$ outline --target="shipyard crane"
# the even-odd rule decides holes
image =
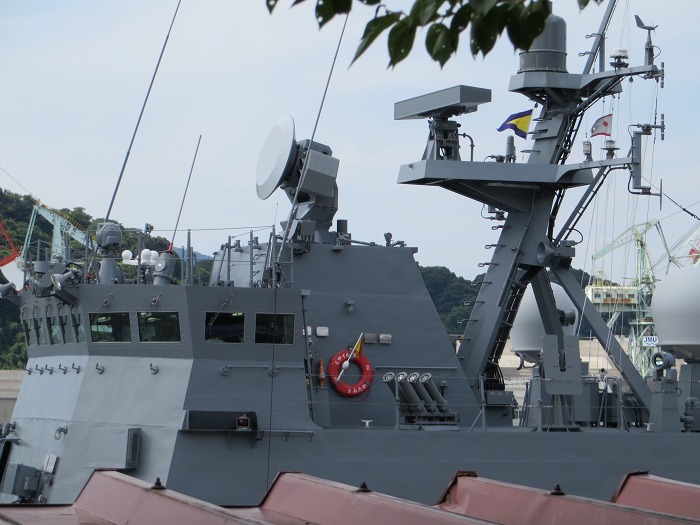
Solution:
[[[10,253],[6,256],[0,259],[0,267],[4,266],[14,260],[20,255],[18,250],[15,245],[11,236],[4,223],[0,215],[0,234],[6,238],[9,246],[8,246]]]
[[[596,306],[609,307],[611,313],[623,311],[635,312],[635,319],[629,322],[630,330],[628,342],[628,352],[634,365],[645,378],[653,372],[650,358],[655,349],[654,343],[656,334],[651,313],[651,301],[657,280],[654,273],[655,265],[651,265],[646,237],[649,231],[656,230],[666,253],[662,260],[668,260],[668,266],[675,261],[669,248],[659,220],[652,220],[632,226],[616,237],[611,243],[597,251],[591,256],[594,261],[631,242],[636,244],[636,265],[635,282],[634,287],[604,286],[605,292],[596,299],[596,286],[591,286],[587,293]],[[596,302],[603,301],[599,306]],[[628,293],[632,288],[634,293]]]
[[[0,238],[4,237],[6,242],[3,243],[2,249],[3,255],[0,255],[0,274],[6,279],[11,282],[16,281],[20,282],[24,275],[17,273],[17,268],[14,263],[19,259],[19,250],[12,237],[3,220],[2,215],[0,215]]]
[[[30,218],[24,243],[19,259],[20,265],[24,266],[28,260],[31,242],[31,238],[35,227],[37,217],[41,216],[47,220],[53,225],[53,229],[50,254],[52,259],[68,260],[70,248],[69,243],[69,238],[73,239],[92,251],[93,247],[93,242],[86,232],[76,225],[68,218],[53,210],[41,204],[34,205],[32,214]]]
[[[671,246],[666,255],[662,256],[652,264],[652,268],[657,268],[662,262],[666,261],[666,274],[668,274],[672,263],[675,267],[696,266],[700,265],[698,242],[700,238],[700,225],[694,225]]]

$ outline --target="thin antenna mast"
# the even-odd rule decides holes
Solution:
[[[190,182],[193,171],[195,165],[198,152],[202,137],[200,134],[199,138],[194,155],[191,166],[186,186],[184,191],[182,200],[172,237],[170,245],[168,251],[172,251],[174,243],[174,239],[178,229],[179,222]]]
[[[105,217],[104,221],[107,222],[110,216],[115,199],[122,179],[139,126],[143,115],[163,56],[180,6],[181,0],[179,0],[173,17],[160,54],[144,101],[124,160],[113,194],[110,204]]]
[[[604,52],[604,41],[606,32],[612,18],[612,15],[617,4],[617,0],[610,0],[606,9],[606,12],[602,20],[598,31],[595,35],[595,39],[583,70],[584,75],[589,74],[596,56],[600,52]],[[605,57],[602,57],[601,64],[603,63]]]

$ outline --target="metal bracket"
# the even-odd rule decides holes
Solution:
[[[67,426],[61,426],[56,429],[54,437],[56,440],[60,440],[61,436],[67,434]]]

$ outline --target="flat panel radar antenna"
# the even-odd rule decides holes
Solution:
[[[270,131],[264,143],[259,156],[256,169],[256,187],[258,197],[262,200],[267,199],[291,174],[297,155],[297,144],[295,138],[295,124],[292,116],[285,116]]]

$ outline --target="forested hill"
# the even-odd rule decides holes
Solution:
[[[23,368],[27,360],[26,347],[19,319],[19,312],[15,305],[0,299],[0,368]],[[34,206],[40,202],[30,196],[17,194],[0,188],[0,220],[17,248],[22,250]],[[43,254],[50,249],[53,230],[52,224],[40,217],[36,222],[31,238],[29,258],[36,259],[37,250]],[[91,217],[82,206],[71,210],[66,208],[52,211],[62,216],[81,229],[94,232],[98,223],[104,219]],[[136,253],[138,249],[138,231],[121,226],[124,233],[122,246]],[[169,247],[169,240],[158,236],[146,236],[145,247],[154,250],[163,251]],[[0,235],[0,261],[12,253],[10,244],[4,235]],[[74,247],[79,254],[83,248],[76,243]],[[0,284],[7,283],[6,279],[0,273]]]
[[[479,274],[472,281],[457,276],[446,267],[438,266],[420,267],[422,275],[432,299],[448,333],[455,335],[461,335],[466,327],[463,321],[470,317],[473,303],[477,296],[480,284],[485,274]],[[582,270],[572,269],[572,273],[584,288],[590,280],[590,275]],[[589,325],[584,321],[580,329],[580,334],[590,334]],[[628,331],[629,319],[623,319],[623,334]]]
[[[24,242],[34,205],[41,203],[29,195],[21,195],[5,190],[0,190],[0,219],[19,250]],[[43,206],[69,220],[73,225],[85,231],[95,232],[98,223],[103,222],[104,218],[92,217],[81,206],[73,209],[54,209]],[[40,217],[36,222],[32,234],[31,243],[32,257],[36,256],[36,250],[47,250],[50,246],[53,229],[52,224]],[[123,247],[135,251],[138,240],[138,230],[131,228],[127,228],[119,224],[124,233],[122,241]],[[146,241],[146,248],[162,251],[168,248],[169,242],[166,238],[157,236],[147,236]],[[0,234],[0,260],[11,253],[8,241]],[[82,250],[82,246],[76,244],[75,247]],[[113,222],[119,222],[111,218]]]
[[[453,334],[461,334],[464,330],[464,320],[469,318],[473,302],[476,298],[483,274],[477,276],[472,280],[457,276],[445,266],[420,267],[422,275],[432,299],[448,333]],[[15,305],[0,299],[0,368],[23,368],[26,361],[26,349],[19,319],[19,312]],[[17,247],[21,249],[36,200],[31,197],[0,190],[0,217]],[[68,209],[54,210],[84,230],[95,231],[96,225],[103,219],[90,217],[83,208]],[[43,219],[36,222],[35,230],[32,235],[33,259],[39,246],[49,247],[53,226]],[[138,235],[134,229],[129,229],[122,226],[124,232],[123,247],[137,252]],[[152,250],[164,251],[169,246],[168,240],[162,237],[148,236],[146,240],[146,247]],[[195,282],[202,284],[208,283],[208,273],[211,267],[211,260],[199,264],[195,274]],[[10,250],[5,239],[0,239],[0,259],[9,254]],[[588,283],[588,275],[574,269],[579,282]],[[0,275],[0,284],[7,281]],[[582,333],[588,333],[584,326]]]
[[[473,281],[458,276],[444,266],[432,266],[428,267],[419,267],[427,288],[446,329],[451,335],[464,332],[464,325],[463,320],[469,318],[472,308],[471,304],[475,300],[478,293],[479,283],[483,278],[483,274],[476,276]]]

